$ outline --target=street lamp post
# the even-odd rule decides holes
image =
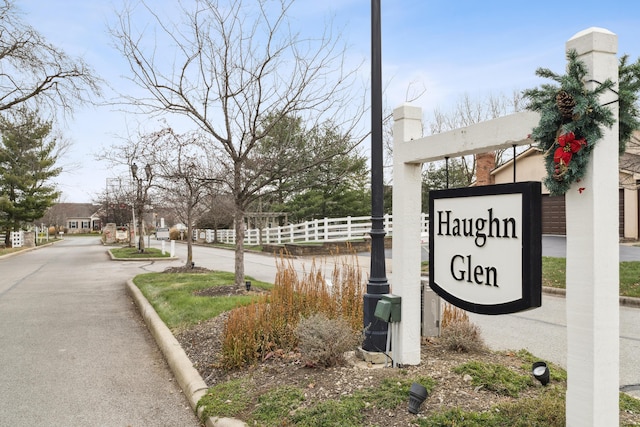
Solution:
[[[362,348],[367,351],[378,352],[385,351],[387,336],[387,323],[374,316],[375,308],[382,295],[389,293],[389,286],[386,276],[384,239],[385,235],[384,224],[384,202],[382,124],[381,42],[380,0],[371,0],[371,73],[372,85],[371,98],[372,102],[371,111],[371,175],[372,207],[371,254],[370,275],[366,293],[364,297],[364,319],[365,337]]]
[[[151,167],[148,163],[145,167],[145,178],[139,177],[138,174],[138,167],[134,161],[131,166],[131,170],[132,176],[136,184],[135,211],[137,218],[139,234],[138,243],[138,252],[143,254],[144,250],[143,221],[144,207],[147,201],[147,197],[148,189],[150,188],[152,179],[152,172]]]

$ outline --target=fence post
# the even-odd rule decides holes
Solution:
[[[394,292],[402,297],[402,320],[399,324],[400,333],[392,354],[397,363],[416,365],[420,363],[420,347],[421,333],[420,329],[421,307],[420,289],[421,283],[420,261],[421,253],[419,238],[416,234],[420,231],[421,195],[421,163],[406,163],[399,157],[400,147],[410,141],[422,137],[422,110],[418,107],[404,105],[393,110],[394,125],[393,129],[394,143],[393,180],[394,184],[393,199],[393,255],[392,264]]]
[[[619,426],[619,283],[618,200],[618,121],[610,128],[602,128],[603,136],[593,149],[587,171],[580,183],[572,185],[566,195],[567,240],[566,275],[567,353],[568,383],[566,401],[566,418],[568,426]],[[587,69],[587,85],[591,88],[607,79],[618,81],[617,36],[609,31],[601,28],[589,28],[573,36],[566,44],[567,50],[574,48]],[[618,115],[617,93],[607,91],[601,95],[600,104],[608,104],[617,119]],[[578,186],[585,189],[578,192]]]

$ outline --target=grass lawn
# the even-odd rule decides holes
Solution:
[[[209,273],[149,273],[136,276],[133,281],[154,308],[166,325],[174,332],[180,329],[217,316],[222,313],[236,307],[249,304],[257,298],[256,294],[213,297],[197,296],[194,292],[212,287],[230,285],[234,284],[234,273],[228,272],[213,272]],[[251,280],[253,288],[271,289],[273,285],[263,282],[257,281],[247,275],[246,280]]]
[[[168,258],[171,256],[167,250],[163,255],[161,249],[151,248],[145,248],[143,253],[138,253],[137,247],[123,247],[119,248],[114,248],[110,250],[114,257],[119,258],[127,259],[144,258]]]
[[[0,256],[5,255],[7,255],[11,253],[18,252],[25,249],[26,248],[19,247],[17,248],[4,248],[0,249]]]
[[[619,278],[620,288],[619,292],[621,296],[632,297],[640,297],[640,262],[635,261],[620,262]],[[543,286],[566,289],[566,283],[565,279],[566,271],[566,258],[542,257],[542,276]]]

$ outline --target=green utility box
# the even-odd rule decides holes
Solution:
[[[401,297],[397,295],[389,294],[384,294],[378,302],[377,302],[374,314],[375,317],[389,323],[398,322],[401,320]]]

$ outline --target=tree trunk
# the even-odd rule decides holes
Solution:
[[[142,217],[143,215],[142,209],[138,214],[138,231],[139,235],[138,242],[138,252],[140,253],[144,253],[145,246],[144,243],[144,226]]]
[[[236,206],[235,219],[235,237],[236,241],[235,248],[235,284],[238,286],[242,286],[244,282],[244,237],[245,233],[244,220],[244,212],[240,206]]]
[[[191,215],[192,205],[193,205],[189,199],[189,205],[187,213],[187,253],[186,268],[192,268],[193,264],[193,249],[192,240],[191,236],[193,235]]]

